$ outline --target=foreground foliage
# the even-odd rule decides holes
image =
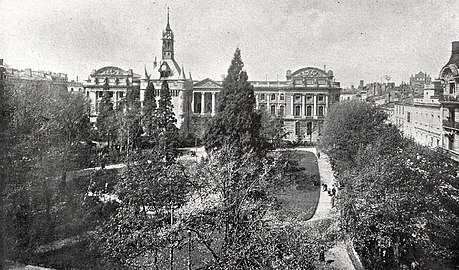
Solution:
[[[339,194],[342,226],[352,237],[363,262],[368,269],[399,269],[405,266],[415,267],[419,269],[449,269],[458,264],[459,245],[459,203],[458,180],[459,172],[457,164],[440,151],[430,149],[417,145],[413,141],[404,138],[396,128],[385,124],[378,108],[356,102],[346,102],[335,106],[324,125],[327,132],[341,130],[341,136],[325,134],[323,144],[329,152],[338,175],[338,180],[342,190]]]

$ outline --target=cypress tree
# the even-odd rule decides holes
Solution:
[[[156,129],[158,134],[157,138],[158,142],[158,146],[163,153],[166,160],[172,160],[176,158],[177,154],[176,147],[178,136],[178,129],[176,125],[177,120],[173,111],[173,106],[172,102],[169,88],[168,84],[166,80],[164,80],[161,87],[160,94],[160,98],[158,104],[158,108],[156,109],[155,118]]]
[[[104,92],[101,101],[99,105],[99,113],[97,117],[97,120],[96,125],[99,133],[100,139],[110,142],[112,139],[112,122],[114,117],[113,105],[110,98],[108,91],[104,89]]]
[[[145,91],[144,103],[143,112],[143,116],[142,125],[145,127],[147,136],[150,140],[154,136],[155,130],[155,115],[157,107],[156,105],[155,90],[153,83],[150,82],[147,87]]]
[[[248,81],[247,72],[242,70],[244,65],[241,58],[240,48],[237,48],[228,71],[228,73],[223,83],[223,88],[219,96],[219,104],[217,108],[217,114],[212,120],[210,127],[205,136],[205,146],[207,151],[220,149],[223,145],[231,145],[235,150],[239,154],[252,150],[261,154],[266,149],[264,140],[260,137],[261,119],[261,114],[255,111],[255,97],[253,87]]]

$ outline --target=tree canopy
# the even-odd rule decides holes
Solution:
[[[237,48],[223,83],[223,88],[220,93],[216,116],[213,118],[205,136],[205,146],[208,151],[216,149],[220,149],[223,145],[231,145],[235,147],[235,151],[242,153],[248,152],[252,149],[258,152],[263,152],[266,148],[265,142],[260,135],[261,123],[261,115],[255,111],[255,97],[253,87],[248,81],[247,73],[243,69],[244,65],[242,61],[240,49]]]

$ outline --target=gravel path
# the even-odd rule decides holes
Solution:
[[[355,270],[345,246],[344,241],[339,241],[329,250],[325,252],[325,259],[327,268],[341,270]],[[331,196],[329,196],[327,191],[323,191],[322,185],[318,206],[315,213],[312,218],[306,222],[316,222],[327,219],[337,219],[339,215],[334,207],[332,209]],[[319,169],[320,173],[321,185],[325,183],[330,188],[335,182],[335,180],[328,156],[324,153],[320,153],[320,157],[318,160]],[[311,152],[317,155],[317,151],[316,148],[297,148],[297,150]]]

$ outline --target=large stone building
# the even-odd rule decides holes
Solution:
[[[93,70],[87,80],[84,81],[83,84],[86,94],[90,102],[90,121],[95,123],[99,110],[99,105],[105,90],[106,92],[107,90],[115,109],[125,97],[128,91],[134,91],[138,90],[140,82],[140,75],[136,74],[130,69],[126,71],[120,68],[112,66],[107,66],[97,70]]]
[[[418,73],[410,76],[410,86],[412,90],[415,93],[421,93],[423,90],[425,85],[427,85],[431,83],[432,81],[430,76],[425,73],[421,71]]]
[[[459,108],[459,41],[454,41],[452,44],[452,51],[450,59],[443,67],[440,72],[440,79],[443,85],[443,94],[440,99],[442,118],[442,125],[443,137],[442,146],[449,151],[453,158],[459,161],[459,120],[458,116]]]
[[[140,99],[143,103],[145,95],[145,90],[149,84],[153,84],[156,92],[155,94],[157,101],[159,98],[159,91],[164,81],[167,81],[170,91],[171,99],[174,109],[174,113],[177,119],[177,126],[185,132],[188,132],[190,123],[191,109],[191,100],[193,84],[191,79],[186,77],[184,68],[177,63],[175,59],[174,42],[174,34],[170,27],[169,16],[168,13],[166,27],[162,34],[162,57],[159,63],[154,62],[155,71],[159,73],[148,74],[146,68],[144,75],[140,81]]]
[[[442,129],[441,122],[441,113],[439,100],[441,92],[441,84],[437,81],[425,86],[423,95],[420,95],[402,100],[396,103],[393,109],[393,116],[390,118],[395,125],[403,132],[404,136],[409,137],[420,144],[431,147],[442,147],[441,138]]]
[[[170,26],[168,13],[167,24],[162,36],[162,57],[159,63],[154,62],[154,71],[149,74],[146,68],[141,78],[131,70],[125,71],[115,67],[105,67],[92,72],[89,79],[84,83],[85,90],[91,102],[91,109],[92,121],[95,121],[98,111],[98,106],[104,90],[109,91],[115,104],[125,97],[126,92],[138,88],[140,92],[140,101],[144,102],[145,90],[150,83],[154,86],[156,93],[156,98],[159,99],[159,91],[164,80],[168,82],[178,126],[183,130],[201,136],[208,119],[215,115],[218,101],[218,95],[222,88],[222,82],[213,80],[208,78],[200,81],[193,81],[190,74],[187,79],[184,69],[175,61],[174,46],[174,34]],[[340,83],[335,81],[333,72],[311,67],[306,67],[293,72],[287,71],[285,81],[251,81],[256,95],[256,108],[266,110],[270,115],[282,117],[290,140],[316,141],[321,132],[324,119],[330,106],[340,100]]]
[[[331,105],[340,100],[340,84],[334,80],[334,76],[331,70],[327,71],[313,67],[306,67],[293,72],[287,71],[285,81],[250,81],[254,88],[257,109],[266,110],[268,114],[274,117],[282,117],[285,129],[288,133],[286,140],[300,140],[304,141],[315,142],[321,133],[324,119]],[[198,116],[203,117],[215,115],[215,109],[217,105],[218,94],[222,88],[222,82],[213,81],[210,78],[197,82],[193,86],[193,94],[192,105],[194,117]]]

